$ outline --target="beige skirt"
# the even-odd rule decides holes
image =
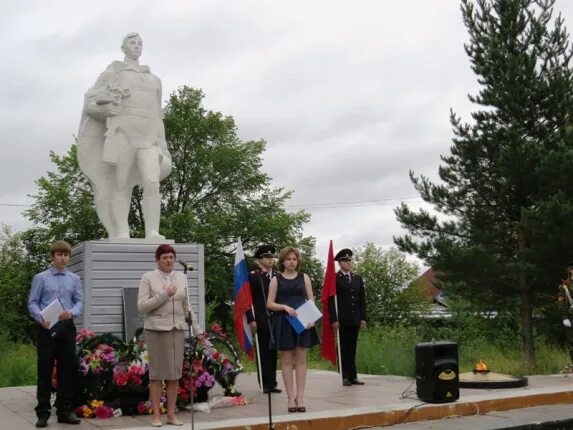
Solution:
[[[146,329],[145,333],[148,351],[149,367],[149,378],[152,380],[179,380],[182,376],[182,372],[184,353],[184,346],[185,342],[184,331],[176,329],[169,331],[164,331],[150,330]]]

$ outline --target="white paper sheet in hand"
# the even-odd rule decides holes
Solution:
[[[286,315],[288,320],[295,330],[299,334],[306,329],[309,323],[314,323],[322,317],[321,313],[316,306],[313,301],[308,300],[304,304],[300,306],[296,309],[297,315],[296,317],[291,317],[290,315]]]
[[[45,321],[50,321],[50,330],[58,321],[58,316],[65,312],[61,302],[59,299],[56,299],[52,302],[45,308],[40,312],[40,315],[45,323]]]

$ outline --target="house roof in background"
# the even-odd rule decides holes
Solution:
[[[428,295],[429,299],[435,300],[439,295],[443,293],[443,291],[435,286],[436,282],[436,277],[434,269],[430,267],[417,278],[415,282],[422,286]]]

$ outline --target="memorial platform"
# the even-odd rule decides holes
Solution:
[[[454,416],[468,416],[490,412],[567,403],[573,403],[573,376],[558,375],[530,376],[528,387],[504,389],[461,389],[459,401],[443,404],[430,404],[422,402],[413,394],[415,387],[411,378],[391,376],[359,375],[360,379],[367,383],[362,386],[342,387],[338,374],[326,371],[309,370],[305,400],[307,413],[288,413],[286,393],[272,394],[273,427],[278,430],[336,430],[386,426],[410,422],[439,419]],[[255,374],[240,374],[237,387],[252,403],[247,405],[213,409],[209,412],[194,412],[194,429],[257,430],[268,430],[268,395],[261,393],[258,388]],[[20,429],[33,428],[36,418],[34,413],[35,399],[35,387],[0,388],[0,427],[7,429]],[[123,417],[102,420],[94,419],[83,419],[81,425],[72,427],[76,429],[109,429],[150,430],[151,417],[147,416]],[[69,425],[56,423],[55,410],[49,422],[49,429],[71,429]],[[183,428],[190,429],[190,412],[177,414],[186,424]],[[212,390],[213,395],[222,394],[221,388],[217,387]],[[176,428],[165,424],[164,428]]]

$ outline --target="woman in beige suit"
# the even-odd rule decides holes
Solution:
[[[174,271],[176,252],[171,245],[163,244],[158,247],[155,254],[157,269],[153,271],[144,273],[140,282],[138,298],[138,312],[144,316],[144,326],[147,342],[149,361],[150,395],[153,411],[152,426],[157,427],[162,426],[160,407],[159,407],[162,388],[161,380],[166,380],[167,402],[167,424],[180,425],[184,423],[175,417],[178,381],[182,376],[185,337],[185,332],[187,328],[186,317],[190,316],[193,323],[193,331],[195,335],[201,334],[201,330],[189,306],[187,290],[187,278],[183,273]]]

